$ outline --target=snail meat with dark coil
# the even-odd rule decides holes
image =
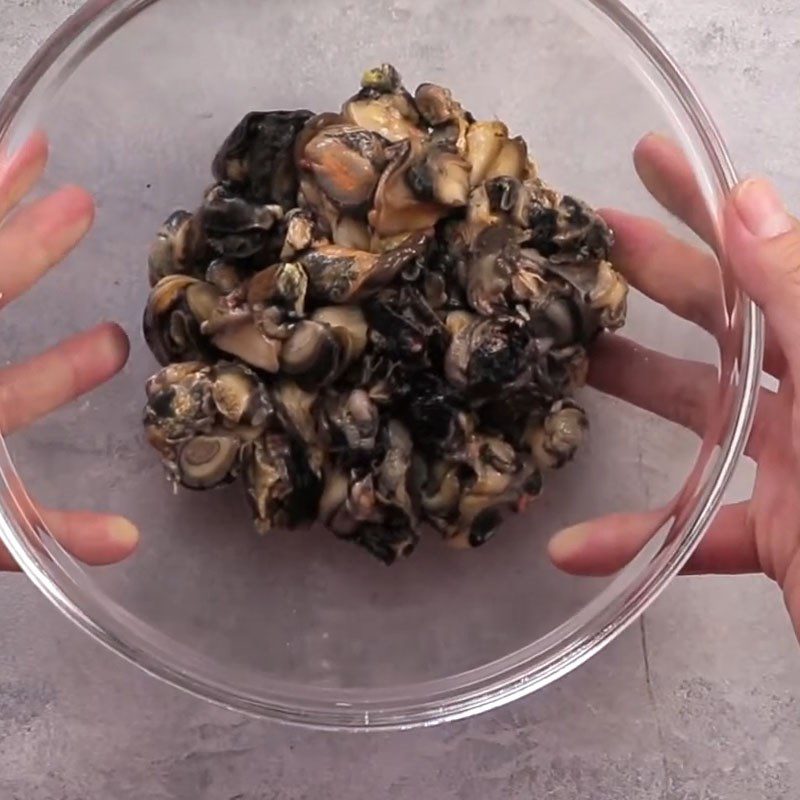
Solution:
[[[356,543],[387,564],[411,554],[426,531],[436,533],[455,546],[473,548],[488,542],[508,511],[521,511],[541,493],[546,473],[570,463],[587,433],[588,417],[573,397],[587,380],[589,347],[600,333],[620,329],[626,320],[628,285],[609,260],[614,236],[604,220],[584,202],[545,185],[525,143],[498,120],[481,121],[465,110],[448,89],[427,82],[409,94],[394,66],[383,65],[365,73],[360,90],[336,112],[274,111],[247,113],[213,157],[213,182],[194,211],[172,212],[158,233],[147,262],[151,289],[144,315],[144,337],[163,368],[147,382],[144,427],[174,485],[202,491],[240,481],[260,533],[321,522],[338,538]]]

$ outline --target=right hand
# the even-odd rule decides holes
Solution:
[[[765,573],[781,587],[796,631],[800,638],[800,399],[794,387],[800,386],[800,223],[788,213],[772,184],[760,179],[746,181],[735,188],[725,207],[722,222],[725,249],[740,287],[763,309],[768,326],[765,370],[780,381],[778,392],[762,388],[747,455],[758,464],[757,477],[751,500],[723,507],[687,567],[688,573]],[[673,237],[658,223],[616,211],[605,214],[618,236],[613,261],[637,288],[680,316],[698,324],[717,337],[723,336],[725,323],[721,316],[719,268],[714,258]],[[603,337],[592,360],[593,383],[599,388],[704,435],[716,414],[718,374],[710,365],[680,360],[641,347],[620,336]],[[620,514],[584,523],[556,535],[550,543],[550,557],[559,568],[574,574],[608,575],[620,569],[637,554],[664,517],[664,511],[647,514]],[[713,232],[691,169],[676,145],[653,134],[639,144],[634,158],[641,178],[656,199],[708,241],[713,241]]]

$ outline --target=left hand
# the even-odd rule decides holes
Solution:
[[[47,163],[48,145],[44,136],[36,133],[11,157],[0,156],[0,310],[30,288],[73,249],[91,227],[94,215],[93,199],[79,187],[67,186],[40,200],[24,205],[19,205],[41,176]],[[127,337],[120,327],[112,323],[104,323],[68,339],[25,362],[0,369],[0,429],[4,435],[9,435],[110,379],[125,365],[129,349]],[[123,559],[135,549],[139,536],[136,527],[124,518],[85,511],[57,511],[37,509],[50,531],[72,555],[91,565],[109,564]],[[0,544],[0,570],[12,570],[18,567]]]

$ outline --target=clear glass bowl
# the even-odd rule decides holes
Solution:
[[[761,318],[729,282],[720,248],[720,305],[730,325],[721,350],[715,340],[642,296],[633,296],[627,336],[656,349],[713,364],[719,376],[719,418],[704,442],[676,426],[588,389],[583,396],[594,425],[590,443],[574,465],[549,479],[543,499],[525,515],[509,520],[487,548],[456,553],[429,536],[414,558],[389,570],[321,531],[255,536],[238,490],[174,496],[140,430],[144,379],[157,368],[140,334],[140,316],[148,289],[145,262],[148,245],[167,212],[194,202],[208,182],[210,159],[224,136],[247,110],[286,107],[335,108],[367,66],[387,60],[397,65],[410,85],[429,79],[449,86],[476,115],[501,118],[528,140],[546,180],[599,206],[615,206],[661,219],[676,234],[698,241],[654,202],[637,180],[630,153],[642,134],[657,129],[683,146],[713,218],[736,177],[719,136],[684,77],[649,32],[616,0],[324,0],[90,0],[38,53],[0,103],[0,145],[13,149],[38,127],[52,139],[52,157],[41,192],[67,181],[87,186],[98,202],[97,224],[69,261],[1,315],[4,359],[16,360],[105,317],[122,323],[132,340],[131,360],[122,374],[98,391],[9,440],[0,454],[2,539],[35,584],[74,622],[137,665],[186,690],[245,712],[318,727],[383,729],[428,724],[474,714],[528,694],[567,673],[606,645],[642,612],[685,563],[714,513],[743,448],[761,368]],[[586,580],[561,575],[547,561],[546,542],[562,526],[609,512],[660,508],[671,502],[672,513],[633,562],[610,580]],[[88,569],[66,554],[32,510],[29,495],[46,504],[114,510],[131,518],[143,533],[139,552],[124,565]]]

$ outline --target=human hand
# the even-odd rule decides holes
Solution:
[[[6,157],[0,152],[0,253],[0,308],[10,303],[30,288],[67,254],[85,235],[93,223],[94,209],[92,198],[83,189],[69,186],[29,205],[19,205],[41,176],[47,163],[48,145],[44,136],[36,134],[13,157]],[[105,323],[68,339],[28,361],[0,369],[0,429],[5,436],[11,434],[108,380],[124,366],[128,355],[128,341],[122,329],[112,323]],[[124,518],[83,511],[36,510],[51,532],[72,555],[91,565],[109,564],[123,559],[133,551],[138,541],[138,531]],[[18,568],[9,554],[0,544],[0,571]]]
[[[780,585],[796,631],[800,638],[800,401],[794,387],[800,384],[800,223],[789,214],[773,187],[765,180],[750,180],[736,187],[723,212],[722,227],[726,252],[739,285],[765,312],[768,331],[764,369],[780,381],[778,392],[762,388],[747,455],[758,464],[757,478],[751,501],[723,507],[688,565],[687,572],[727,574],[763,572]],[[675,313],[719,337],[726,335],[718,265],[714,258],[673,237],[658,223],[615,211],[606,215],[618,238],[614,261],[635,287]],[[641,347],[621,337],[607,337],[600,342],[593,360],[593,382],[598,388],[704,435],[713,421],[718,400],[718,373],[712,366],[676,359]],[[574,574],[607,575],[619,570],[637,554],[665,516],[664,511],[647,514],[619,514],[579,525],[555,535],[550,544],[550,557],[559,568]],[[709,242],[715,236],[691,170],[677,146],[654,134],[642,140],[635,153],[637,171],[648,189],[659,202]]]

